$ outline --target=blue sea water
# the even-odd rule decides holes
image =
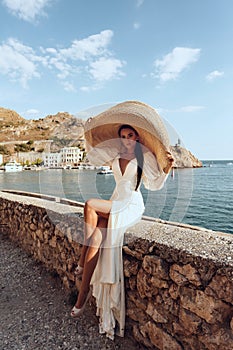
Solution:
[[[185,223],[223,232],[233,233],[233,160],[226,161],[203,161],[203,167],[192,169],[176,169],[173,176],[169,175],[164,188],[159,191],[148,191],[142,186],[141,188],[145,204],[145,215],[160,218],[165,220]],[[112,175],[98,175],[96,170],[54,170],[31,171],[26,171],[15,173],[0,173],[0,190],[5,189],[11,189],[48,194],[83,202],[90,197],[109,198],[114,188],[114,179]]]

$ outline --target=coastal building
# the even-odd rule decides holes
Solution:
[[[83,157],[83,151],[81,151],[79,147],[65,147],[60,150],[61,155],[61,159],[62,165],[74,165],[74,166],[78,165],[79,162],[82,161]]]
[[[24,164],[31,164],[37,161],[38,160],[43,160],[43,153],[39,152],[32,151],[30,152],[17,152],[17,157],[18,161]]]
[[[49,167],[72,166],[76,166],[78,165],[80,161],[82,161],[84,153],[85,152],[81,151],[79,147],[65,147],[60,150],[60,152],[54,153],[42,153],[43,163],[44,161],[44,166]]]
[[[57,152],[58,153],[44,153],[42,154],[43,162],[45,167],[57,167],[61,166],[61,153]]]

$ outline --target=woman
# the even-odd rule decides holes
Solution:
[[[91,199],[86,202],[84,208],[85,230],[85,244],[82,249],[81,255],[78,266],[76,270],[76,275],[82,275],[82,281],[77,301],[71,312],[71,317],[77,317],[81,315],[83,311],[87,301],[91,294],[90,289],[90,284],[93,284],[93,294],[97,301],[97,315],[100,316],[100,333],[106,333],[108,337],[113,338],[116,324],[115,319],[120,327],[119,335],[123,336],[124,330],[125,307],[124,306],[124,280],[122,258],[122,249],[124,233],[126,229],[140,220],[144,211],[144,204],[140,189],[141,180],[143,180],[145,187],[158,190],[162,187],[173,162],[172,155],[168,155],[170,161],[167,167],[164,171],[160,170],[155,157],[150,151],[145,151],[139,141],[139,135],[134,127],[127,125],[121,125],[118,131],[118,135],[121,141],[121,150],[111,163],[116,183],[116,186],[110,200],[96,199]],[[88,157],[91,163],[95,163],[100,152],[97,148],[88,153]],[[101,157],[106,160],[109,156],[109,149],[105,153],[102,147],[101,152]]]

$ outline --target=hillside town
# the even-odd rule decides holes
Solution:
[[[55,115],[50,115],[38,120],[26,120],[14,111],[0,107],[0,171],[7,171],[36,170],[49,168],[53,169],[61,168],[66,169],[72,169],[95,168],[90,165],[86,155],[86,149],[84,137],[84,120],[75,117],[66,112],[60,112]],[[180,140],[170,148],[175,160],[174,167],[179,168],[201,167],[202,163],[189,151],[181,146]]]

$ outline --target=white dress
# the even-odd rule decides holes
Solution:
[[[111,149],[103,149],[94,148],[88,154],[89,161],[94,165],[111,164],[114,175],[116,186],[110,200],[112,200],[112,206],[109,217],[106,238],[100,250],[99,259],[92,278],[91,283],[93,287],[93,295],[96,299],[97,309],[97,316],[99,316],[99,330],[101,334],[105,333],[107,337],[114,339],[114,333],[120,336],[124,336],[125,318],[125,300],[124,279],[122,253],[122,247],[124,238],[124,234],[127,229],[140,221],[145,208],[142,195],[139,189],[135,191],[137,176],[137,162],[136,158],[130,160],[126,167],[124,174],[122,174],[119,161],[120,156],[117,150]],[[152,190],[158,190],[162,187],[168,175],[160,171],[155,157],[150,151],[144,154],[144,162],[142,178],[145,188]]]

